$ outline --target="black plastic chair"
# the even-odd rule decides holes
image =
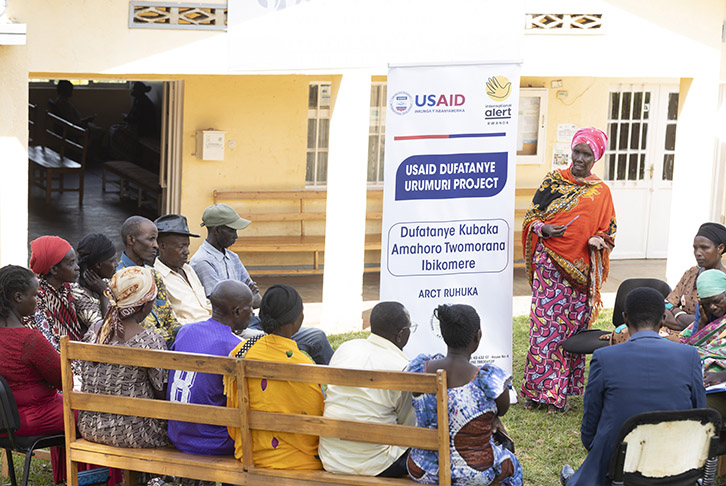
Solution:
[[[0,433],[7,434],[7,437],[0,437],[0,448],[5,449],[7,455],[10,481],[12,486],[17,486],[17,482],[13,463],[12,452],[15,451],[25,454],[25,462],[22,480],[22,486],[27,486],[29,476],[31,460],[35,450],[48,447],[65,445],[65,438],[64,434],[43,436],[17,436],[13,433],[21,427],[18,408],[10,387],[4,378],[0,376]]]
[[[613,326],[617,327],[624,323],[623,313],[625,300],[628,293],[636,288],[642,287],[646,287],[654,289],[662,294],[664,299],[670,294],[671,289],[667,282],[653,278],[634,278],[624,280],[619,286],[616,295],[612,319]]]
[[[721,415],[713,409],[692,409],[690,410],[645,412],[634,416],[627,420],[620,429],[616,447],[610,461],[609,476],[612,486],[642,486],[651,485],[692,486],[698,483],[704,486],[713,486],[717,467],[716,451],[719,443],[719,433],[721,426]]]
[[[661,280],[652,278],[635,278],[624,280],[619,286],[616,295],[612,320],[614,327],[624,324],[623,314],[625,299],[629,292],[638,287],[647,287],[652,288],[660,292],[664,298],[670,294],[671,290],[669,285],[665,282]],[[600,339],[601,336],[610,333],[599,329],[584,329],[575,334],[563,342],[562,346],[564,350],[576,354],[590,354],[598,349],[609,345],[609,341]]]

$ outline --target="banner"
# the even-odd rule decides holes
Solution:
[[[493,363],[512,373],[512,308],[513,280],[512,253],[519,80],[519,63],[409,66],[391,66],[388,75],[380,299],[403,302],[417,326],[404,350],[409,357],[422,353],[447,352],[433,310],[440,304],[468,304],[474,306],[481,319],[483,337],[479,348],[472,358],[473,364]]]

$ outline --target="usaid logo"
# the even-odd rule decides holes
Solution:
[[[427,94],[423,95],[415,95],[415,104],[419,107],[438,107],[443,106],[447,107],[462,106],[465,102],[465,96],[462,94],[442,94],[438,95],[434,94]]]
[[[393,111],[398,114],[401,115],[407,114],[411,109],[413,105],[413,99],[411,95],[406,92],[401,91],[394,94],[390,99],[390,106]]]

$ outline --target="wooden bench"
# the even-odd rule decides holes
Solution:
[[[128,470],[253,486],[311,486],[315,485],[400,486],[419,484],[407,478],[383,478],[332,474],[324,471],[294,471],[265,469],[254,466],[251,433],[252,429],[334,437],[349,440],[438,450],[440,459],[439,485],[451,485],[446,376],[444,370],[433,374],[338,369],[324,366],[278,363],[194,354],[72,342],[65,336],[61,341],[61,357],[68,485],[77,486],[77,462],[84,462]],[[439,429],[432,429],[303,415],[251,411],[247,378],[260,378],[406,391],[417,393],[435,393],[437,397]],[[182,403],[74,392],[71,360],[77,360],[192,371],[237,376],[238,400],[237,408]],[[241,428],[243,436],[243,461],[236,460],[233,456],[207,456],[184,453],[170,447],[143,449],[118,448],[95,443],[79,438],[76,432],[75,409],[218,425]],[[126,484],[132,485],[133,474],[127,473]]]
[[[119,195],[123,200],[127,193],[134,193],[137,201],[137,207],[141,207],[144,204],[149,203],[159,208],[162,191],[159,181],[159,175],[141,167],[132,162],[126,161],[108,161],[103,164],[102,183],[102,191],[107,193],[106,184],[117,184]],[[108,174],[113,174],[117,176],[117,179],[109,179]]]
[[[287,223],[287,234],[259,235],[249,235],[249,228],[242,232],[234,245],[229,249],[238,253],[255,253],[296,252],[313,253],[312,268],[256,268],[251,272],[258,275],[273,274],[321,274],[320,255],[325,249],[324,225],[326,218],[325,206],[327,197],[327,191],[259,191],[255,192],[233,191],[219,191],[215,190],[212,195],[215,203],[224,202],[233,206],[238,202],[246,202],[238,212],[242,218],[258,223]],[[381,251],[381,237],[379,228],[376,233],[365,234],[364,250]],[[382,209],[366,210],[366,221],[380,223],[382,216]],[[368,191],[367,199],[379,206],[382,200],[382,191]],[[322,221],[322,234],[314,234],[310,227],[317,223],[319,227]],[[369,272],[380,271],[380,264],[368,266],[363,270]],[[269,207],[258,211],[249,207],[267,203]]]
[[[28,151],[29,165],[29,185],[35,185],[45,190],[45,202],[49,205],[52,192],[79,192],[79,206],[83,203],[84,175],[88,144],[88,133],[86,129],[75,125],[52,113],[46,112],[45,124],[39,140],[42,144],[29,147]],[[77,174],[79,178],[79,186],[70,188],[64,185],[64,178],[65,174]],[[38,130],[35,119],[28,122],[33,128],[34,143]],[[34,106],[28,106],[31,113],[35,110]],[[58,185],[54,187],[54,181],[57,177]]]
[[[260,235],[248,236],[241,232],[237,241],[230,249],[238,253],[309,252],[313,254],[313,268],[269,269],[254,269],[252,273],[259,274],[321,274],[320,254],[325,248],[325,239],[323,235],[310,234],[308,227],[312,222],[324,222],[326,218],[324,207],[327,191],[284,191],[266,192],[220,191],[214,190],[213,195],[214,203],[222,202],[234,204],[239,201],[246,202],[248,207],[253,203],[264,201],[286,208],[282,211],[278,209],[273,211],[238,210],[239,216],[257,223],[271,223],[291,222],[299,224],[295,235]],[[522,221],[537,188],[518,188],[515,192],[515,202],[513,256],[516,267],[523,267]],[[376,233],[368,233],[365,237],[365,250],[381,251],[381,237],[380,230]],[[382,221],[382,209],[366,210],[366,224]],[[380,208],[384,191],[368,191],[369,202],[376,201],[375,205]],[[380,271],[380,265],[365,267],[366,272]]]

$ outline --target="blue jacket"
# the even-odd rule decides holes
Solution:
[[[594,352],[590,365],[584,400],[584,412],[581,429],[581,440],[588,452],[586,459],[570,480],[567,486],[605,486],[610,484],[606,477],[609,471],[610,458],[615,448],[620,428],[627,419],[639,413],[657,410],[679,410],[705,407],[706,400],[701,361],[695,348],[663,339],[655,331],[640,331],[631,336],[630,340],[624,343],[599,349]]]

